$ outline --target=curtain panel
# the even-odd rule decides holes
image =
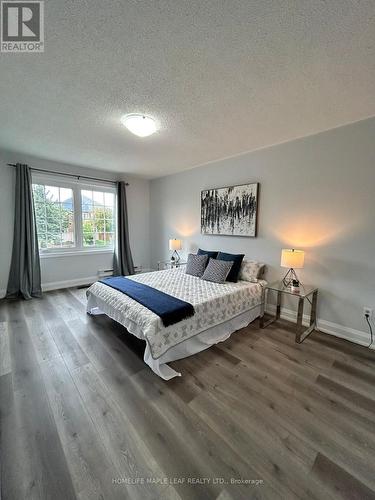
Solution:
[[[124,276],[134,274],[134,267],[129,240],[129,223],[127,209],[126,186],[125,182],[117,182],[117,223],[116,240],[114,258],[114,276]]]
[[[25,299],[30,299],[33,297],[40,297],[42,294],[39,252],[36,225],[32,188],[31,170],[27,165],[17,163],[16,168],[15,203],[13,247],[11,263],[6,296],[10,298],[21,297]]]

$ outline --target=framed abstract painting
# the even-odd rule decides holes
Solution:
[[[207,235],[225,235],[236,236],[255,237],[257,232],[258,183],[253,183],[227,187],[210,189],[201,191],[201,233]]]

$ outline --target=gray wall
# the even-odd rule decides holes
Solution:
[[[375,119],[370,119],[320,134],[214,163],[195,169],[151,181],[151,194],[149,181],[129,177],[128,199],[131,245],[136,265],[150,266],[150,244],[151,246],[151,265],[155,267],[158,260],[169,257],[168,238],[181,237],[184,243],[184,253],[195,250],[200,246],[207,249],[220,249],[231,252],[244,252],[248,257],[264,261],[268,266],[267,280],[280,278],[285,271],[279,267],[281,249],[289,246],[306,250],[306,266],[299,274],[304,282],[317,284],[320,288],[319,317],[329,330],[329,324],[342,326],[354,334],[364,332],[362,340],[367,340],[367,329],[362,316],[363,305],[375,307]],[[200,234],[200,189],[245,183],[255,181],[260,182],[258,238],[204,236]],[[12,153],[0,150],[0,291],[6,289],[12,246],[14,197],[14,169],[6,166],[7,162],[21,161],[36,167],[113,179],[117,178],[116,174],[67,165]],[[42,259],[42,280],[44,285],[69,280],[79,280],[96,276],[97,270],[111,266],[112,254]]]
[[[319,285],[320,295],[318,314],[323,322],[340,325],[368,333],[362,314],[364,304],[375,308],[375,119],[370,119],[313,136],[217,162],[195,169],[151,181],[151,261],[154,266],[158,260],[169,257],[168,238],[181,237],[184,242],[184,253],[196,251],[198,247],[231,252],[244,252],[247,257],[263,261],[268,265],[267,280],[273,280],[281,277],[285,271],[279,267],[281,249],[293,247],[306,250],[305,268],[299,273],[303,282]],[[260,183],[258,238],[206,236],[200,234],[200,193],[202,189],[247,183],[256,181]]]
[[[18,154],[0,151],[0,288],[0,295],[6,289],[11,258],[14,216],[14,191],[15,169],[5,165],[9,163],[22,162],[34,167],[51,170],[91,176],[112,180],[122,180],[118,174],[58,163]],[[150,210],[149,203],[149,181],[132,177],[126,175],[122,178],[130,183],[127,189],[131,247],[135,264],[149,267],[150,263],[149,230]],[[80,281],[90,280],[97,275],[98,270],[112,268],[112,252],[95,254],[59,257],[41,258],[42,283],[46,288],[56,283],[73,280]]]

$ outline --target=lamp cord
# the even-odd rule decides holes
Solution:
[[[373,333],[372,326],[369,320],[369,317],[366,313],[365,318],[367,323],[369,327],[370,332],[370,336],[371,340],[369,345],[366,347],[370,347],[373,343]]]

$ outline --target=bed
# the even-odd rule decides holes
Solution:
[[[167,363],[192,355],[228,338],[232,333],[246,326],[260,315],[260,306],[262,298],[262,289],[266,282],[262,280],[252,283],[248,281],[228,282],[221,284],[211,282],[186,274],[183,267],[176,269],[172,269],[129,276],[128,278],[147,285],[192,304],[195,310],[195,314],[172,325],[165,327],[158,315],[123,293],[100,282],[94,283],[87,291],[87,312],[92,315],[105,314],[122,325],[132,334],[146,342],[144,361],[157,374],[166,381],[181,374],[172,369]]]

